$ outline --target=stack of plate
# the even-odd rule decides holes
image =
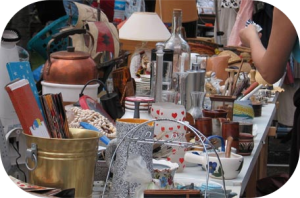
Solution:
[[[150,94],[150,75],[141,75],[141,78],[137,78],[135,79],[136,85],[136,95],[139,96],[149,96]]]
[[[131,96],[125,98],[125,113],[122,118],[135,118],[136,115],[134,114],[135,110],[135,102],[138,102],[139,104],[139,118],[150,120],[152,119],[151,115],[149,113],[151,106],[151,105],[154,101],[154,99],[149,97]]]

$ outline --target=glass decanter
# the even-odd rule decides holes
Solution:
[[[173,12],[172,31],[171,36],[165,43],[165,49],[170,49],[174,51],[173,58],[173,76],[176,76],[176,73],[183,72],[184,72],[190,69],[190,47],[186,41],[184,39],[182,35],[182,10],[180,9],[174,9]]]

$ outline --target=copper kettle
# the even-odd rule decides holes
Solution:
[[[92,35],[88,31],[84,29],[72,29],[53,35],[53,37],[48,43],[47,47],[48,59],[44,65],[43,76],[43,80],[46,82],[62,84],[69,84],[82,85],[86,84],[89,80],[97,78],[97,70],[95,61],[91,58],[90,54],[85,52],[79,51],[75,51],[75,47],[69,46],[66,51],[62,51],[56,52],[50,54],[49,50],[50,52],[51,43],[66,37],[70,35],[77,34],[84,34],[88,33],[92,41],[91,45],[91,49],[93,49],[94,43],[94,39]]]

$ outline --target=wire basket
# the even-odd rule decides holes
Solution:
[[[154,122],[158,122],[165,121],[174,122],[182,125],[186,127],[198,137],[200,142],[203,146],[205,153],[207,162],[209,160],[208,158],[207,149],[205,145],[205,142],[213,148],[213,152],[215,153],[220,165],[221,171],[221,176],[223,185],[224,193],[224,197],[227,198],[226,191],[224,174],[222,164],[220,160],[219,156],[213,144],[209,141],[206,138],[202,133],[192,126],[184,122],[175,120],[167,119],[153,119],[155,120],[150,120],[142,123],[128,131],[123,138],[120,138],[120,142],[116,145],[115,149],[111,157],[111,161],[110,161],[108,169],[108,173],[110,173],[110,170],[111,172],[115,157],[120,145],[124,143],[125,139],[129,139],[130,142],[134,144],[135,143],[140,142],[138,143],[151,144],[155,143],[162,144],[184,147],[186,148],[193,147],[194,143],[184,142],[178,141],[160,140],[156,140],[149,137],[148,138],[150,131],[147,132],[147,133],[144,138],[145,139],[142,139],[138,137],[135,138],[135,134],[145,125],[147,125]],[[109,180],[109,175],[110,174],[107,174],[106,180],[102,193],[102,198],[106,198],[107,189],[107,185]],[[209,173],[207,170],[206,177],[206,188],[203,193],[203,197],[207,197],[208,189]],[[109,192],[111,198],[114,194],[114,192]],[[129,195],[124,195],[124,197],[132,197]],[[127,147],[128,145],[127,153],[129,148],[128,143]],[[131,194],[133,192],[127,191]]]
[[[74,25],[78,22],[76,17],[72,17],[71,23],[70,25],[69,19],[70,19],[68,15],[65,15],[52,22],[48,25],[46,26],[30,40],[29,41],[27,45],[27,49],[30,51],[33,51],[37,53],[46,60],[47,58],[48,60],[47,53],[47,45],[50,40],[54,34],[59,33],[62,28],[72,25]],[[66,50],[68,45],[68,38],[65,38],[60,41],[51,44],[50,51],[50,53],[57,51],[59,51]],[[70,42],[69,45],[73,45]]]

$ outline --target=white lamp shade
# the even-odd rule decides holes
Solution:
[[[170,33],[162,21],[156,13],[150,12],[134,12],[128,19],[122,27],[120,28],[119,33],[119,38],[122,39],[126,40],[145,41],[166,41],[171,35]]]

